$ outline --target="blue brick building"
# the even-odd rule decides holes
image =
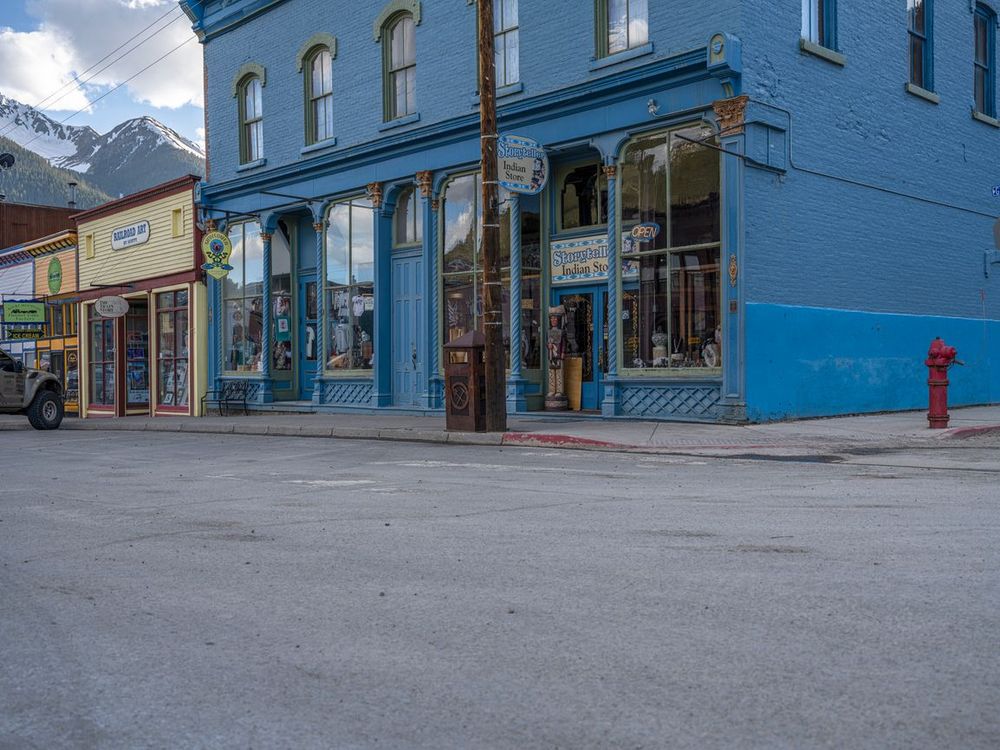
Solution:
[[[549,383],[545,338],[549,308],[564,309],[570,381],[583,407],[609,416],[743,421],[921,407],[927,401],[923,357],[934,335],[955,344],[967,365],[952,376],[952,404],[1000,402],[1000,265],[993,265],[997,145],[997,20],[1000,0],[874,2],[723,0],[707,5],[691,0],[495,0],[499,131],[532,139],[546,148],[548,181],[539,196],[502,194],[501,211],[508,405],[511,412],[539,409]],[[481,324],[476,19],[475,0],[203,0],[182,0],[205,49],[208,172],[200,197],[203,215],[233,239],[232,273],[222,282],[212,281],[212,377],[250,382],[258,403],[305,409],[440,409],[444,344]]]

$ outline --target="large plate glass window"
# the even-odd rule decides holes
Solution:
[[[518,0],[499,0],[494,6],[494,38],[496,86],[500,87],[512,85],[519,81],[519,43]]]
[[[224,316],[223,347],[225,358],[225,368],[230,372],[255,373],[261,371],[261,347],[263,319],[262,295],[263,289],[263,246],[260,227],[257,222],[244,222],[230,226],[228,233],[234,249],[229,262],[234,268],[223,280]]]
[[[597,0],[598,56],[603,57],[645,45],[649,41],[648,24],[648,0]]]
[[[356,198],[334,204],[329,210],[326,240],[326,268],[325,301],[328,313],[328,358],[325,369],[335,371],[370,371],[374,363],[374,313],[375,309],[374,282],[374,211],[370,199]]]
[[[271,237],[271,289],[272,295],[271,338],[272,345],[271,362],[272,377],[287,380],[290,376],[294,359],[293,342],[293,313],[291,239],[288,227],[284,221],[279,221],[276,232]]]
[[[150,400],[149,348],[149,329],[148,300],[130,300],[129,309],[125,316],[126,354],[126,399],[128,407],[148,407]]]
[[[721,366],[720,210],[720,160],[712,130],[707,125],[695,125],[668,132],[639,137],[628,144],[621,162],[622,242],[622,361],[624,368],[715,370]],[[642,240],[631,238],[632,228],[643,224]]]

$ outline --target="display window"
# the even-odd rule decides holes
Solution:
[[[125,314],[126,372],[126,402],[128,407],[148,407],[150,399],[149,346],[149,329],[148,300],[129,300],[129,311]]]
[[[258,372],[261,368],[261,348],[263,321],[263,246],[260,227],[257,222],[244,222],[230,227],[228,233],[234,249],[229,261],[233,268],[223,281],[224,317],[224,350],[226,370],[233,372]]]
[[[171,408],[188,407],[189,340],[188,309],[189,294],[187,290],[156,294],[157,384],[157,406]]]
[[[482,288],[483,276],[480,229],[482,215],[480,203],[481,181],[477,173],[456,177],[447,184],[443,198],[444,226],[442,256],[442,289],[445,303],[442,324],[442,343],[453,341],[471,330],[481,329],[483,316]],[[522,318],[522,368],[539,369],[541,359],[541,237],[540,204],[538,196],[520,196],[522,260],[522,286],[521,299],[515,308],[520,309]],[[500,190],[500,261],[502,285],[503,340],[509,364],[511,311],[510,284],[510,259],[511,237],[509,193]]]
[[[608,183],[599,162],[595,162],[571,167],[561,170],[558,182],[559,190],[559,227],[562,232],[600,226],[607,224],[608,198]]]
[[[90,349],[89,366],[89,401],[92,406],[115,406],[115,320],[101,317],[95,312],[94,305],[87,306],[89,317],[88,321]]]
[[[718,370],[721,366],[720,205],[721,163],[711,127],[699,124],[635,139],[625,148],[620,171],[623,237],[621,268],[622,302],[622,362],[625,369]]]
[[[290,233],[284,221],[278,223],[278,227],[271,240],[271,296],[273,308],[271,318],[271,370],[273,376],[286,379],[291,376],[294,352],[293,319],[293,284]]]
[[[374,275],[374,210],[371,201],[365,198],[356,198],[333,204],[328,211],[325,253],[325,301],[328,313],[328,356],[325,369],[331,371],[370,371],[374,364],[374,322],[375,300]]]

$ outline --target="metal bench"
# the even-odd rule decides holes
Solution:
[[[231,404],[242,404],[244,415],[248,415],[248,400],[251,388],[251,382],[244,380],[235,380],[233,381],[224,381],[220,389],[208,390],[202,398],[202,413],[207,415],[206,402],[211,401],[217,404],[219,416],[223,416],[223,406],[225,405],[227,413]]]

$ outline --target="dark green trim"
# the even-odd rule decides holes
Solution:
[[[240,66],[235,75],[232,82],[232,93],[233,97],[237,97],[246,79],[252,76],[259,78],[261,82],[262,87],[266,86],[266,69],[258,63],[254,62],[247,62]]]
[[[336,59],[337,55],[337,39],[332,35],[324,32],[320,32],[313,35],[300,46],[296,59],[298,72],[303,72],[306,59],[311,57],[317,48],[324,47],[329,50],[332,59]]]
[[[373,23],[373,40],[377,42],[381,41],[384,29],[393,18],[395,16],[404,12],[412,15],[415,25],[419,25],[421,21],[421,7],[420,0],[391,0],[378,15]]]

